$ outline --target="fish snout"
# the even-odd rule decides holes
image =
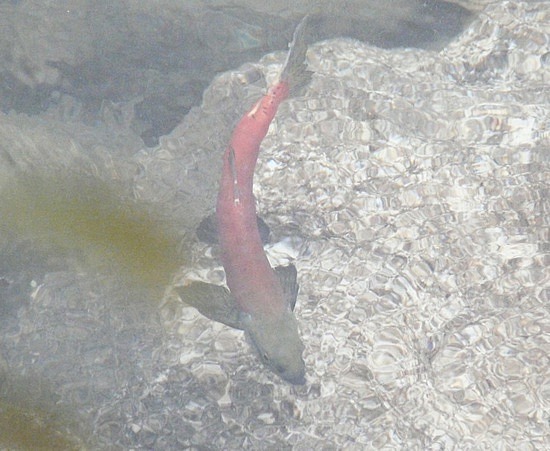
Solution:
[[[303,385],[305,381],[305,365],[302,355],[304,347],[299,334],[297,324],[292,312],[288,311],[279,318],[270,319],[260,316],[248,316],[242,323],[244,329],[247,333],[247,337],[263,363],[267,366],[277,375],[288,382],[297,385]]]
[[[286,381],[294,385],[303,385],[306,383],[305,372],[305,364],[300,353],[299,357],[295,355],[293,359],[286,359],[285,365],[277,364],[272,365],[273,371]]]
[[[281,374],[281,377],[288,382],[294,385],[304,385],[306,382],[305,375],[305,371],[297,374]]]

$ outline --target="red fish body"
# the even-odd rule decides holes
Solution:
[[[295,384],[304,384],[305,366],[302,357],[303,345],[299,335],[297,323],[292,311],[297,295],[296,271],[294,266],[272,269],[265,254],[258,226],[253,188],[253,177],[261,143],[266,135],[279,106],[289,96],[289,83],[282,79],[272,87],[237,124],[225,153],[216,211],[221,258],[226,274],[227,285],[238,308],[237,323],[244,330],[264,363],[285,380]]]
[[[305,68],[305,56],[307,47],[303,38],[304,20],[297,27],[281,77],[238,123],[234,130],[229,144],[224,153],[222,174],[216,209],[217,233],[229,292],[225,287],[199,282],[195,282],[178,290],[183,300],[196,308],[207,317],[236,328],[243,329],[263,362],[282,378],[294,384],[303,384],[305,380],[305,366],[302,356],[304,347],[299,334],[298,325],[293,313],[298,289],[294,265],[272,269],[265,254],[259,229],[253,192],[253,177],[261,143],[266,135],[279,106],[289,95],[291,89],[299,88],[309,80],[309,73]]]
[[[270,89],[238,123],[233,133],[230,143],[225,152],[220,189],[217,204],[217,214],[219,238],[222,254],[222,261],[226,274],[228,286],[238,305],[242,310],[251,314],[274,315],[281,314],[286,307],[278,278],[271,267],[265,254],[257,225],[255,199],[252,192],[254,170],[262,141],[266,135],[280,103],[288,97],[289,91],[288,82],[280,81]]]

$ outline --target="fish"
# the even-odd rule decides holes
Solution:
[[[290,96],[298,92],[309,83],[312,74],[307,68],[306,15],[296,27],[282,71],[278,79],[241,119],[235,127],[223,157],[223,164],[215,215],[222,264],[225,270],[227,287],[195,281],[176,290],[182,300],[195,308],[206,317],[243,331],[262,362],[277,375],[291,384],[300,385],[305,384],[305,364],[303,358],[304,347],[294,312],[298,291],[297,272],[294,265],[272,268],[264,251],[262,234],[259,229],[253,190],[253,178],[260,147],[280,104]]]

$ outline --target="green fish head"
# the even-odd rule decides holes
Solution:
[[[301,385],[305,383],[305,364],[302,357],[304,347],[299,334],[297,322],[292,312],[288,311],[275,319],[258,316],[252,316],[244,313],[241,318],[241,323],[250,341],[263,363],[284,380],[296,385]]]

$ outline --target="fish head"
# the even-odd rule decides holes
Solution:
[[[304,347],[299,334],[297,321],[291,311],[287,311],[276,318],[266,318],[260,315],[245,314],[241,321],[242,326],[246,333],[248,339],[264,364],[280,377],[288,382],[297,385],[305,384],[305,365],[302,355]]]

